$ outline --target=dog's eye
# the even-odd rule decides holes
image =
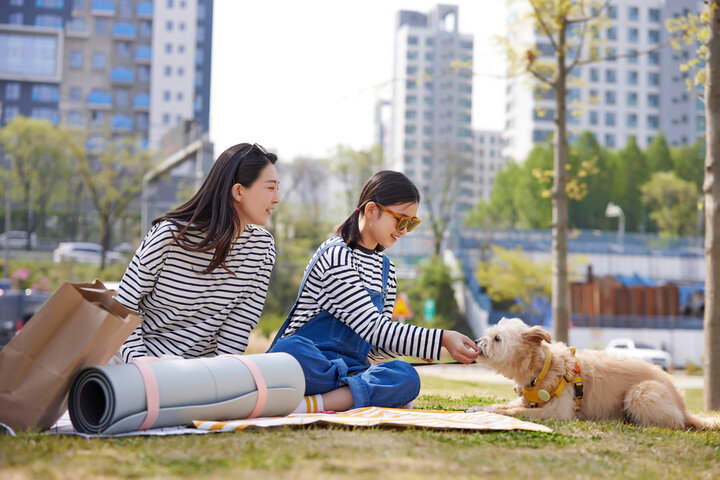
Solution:
[[[500,337],[497,335],[496,335],[493,340],[496,342],[500,342]]]

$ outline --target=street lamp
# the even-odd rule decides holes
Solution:
[[[618,243],[622,246],[624,236],[625,226],[625,218],[623,210],[617,205],[611,202],[607,206],[605,212],[605,216],[610,218],[615,217],[619,217],[618,236]]]

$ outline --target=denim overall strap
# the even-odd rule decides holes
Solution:
[[[278,331],[269,348],[272,348],[275,344],[282,336],[289,326],[292,316],[297,306],[308,277],[321,255],[330,248],[337,245],[341,245],[349,250],[351,249],[342,241],[329,243],[320,250],[316,252],[307,267],[300,285],[296,299],[290,311],[282,325]]]

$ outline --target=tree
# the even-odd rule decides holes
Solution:
[[[665,22],[669,32],[680,31],[685,33],[676,42],[675,47],[679,46],[681,41],[688,45],[698,42],[697,57],[692,59],[681,67],[684,72],[696,68],[695,76],[688,78],[688,87],[704,86],[706,156],[705,157],[705,174],[703,186],[706,225],[705,232],[705,251],[706,267],[704,321],[705,349],[703,370],[705,383],[704,394],[704,407],[708,410],[720,410],[720,326],[720,239],[720,0],[706,0],[706,6],[700,15],[688,14]]]
[[[673,164],[673,170],[678,178],[695,183],[698,188],[702,190],[705,173],[704,168],[704,161],[706,154],[704,140],[699,139],[692,145],[685,145],[671,149],[671,157]]]
[[[649,173],[645,155],[638,147],[635,136],[629,138],[626,146],[617,153],[616,176],[612,190],[612,198],[624,211],[628,228],[635,231],[644,229],[645,223],[645,217],[641,200],[641,192],[639,187],[646,183],[649,179]]]
[[[346,207],[344,211],[348,214],[356,207],[356,203],[363,185],[371,176],[384,168],[384,162],[383,158],[382,147],[377,145],[368,150],[362,150],[356,151],[347,146],[338,145],[333,155],[330,160],[331,169],[337,176],[344,187]]]
[[[520,248],[510,250],[497,246],[492,246],[493,259],[479,262],[478,281],[485,286],[488,294],[494,302],[501,302],[519,300],[520,305],[513,307],[518,311],[530,305],[535,297],[549,298],[551,294],[551,275],[552,269],[549,261],[535,263],[526,256]]]
[[[547,60],[537,44],[523,47],[518,39],[512,35],[504,41],[510,64],[510,74],[529,73],[543,89],[553,89],[555,102],[553,138],[554,146],[553,183],[550,196],[552,207],[552,294],[551,298],[555,339],[567,342],[569,319],[567,248],[568,237],[567,174],[566,168],[568,151],[566,122],[567,118],[567,100],[568,80],[575,78],[571,74],[574,68],[586,63],[599,60],[599,46],[596,33],[601,29],[602,15],[608,2],[595,0],[528,0],[522,4],[530,6],[525,16],[517,18],[514,24],[527,26],[551,46],[553,59]],[[587,45],[589,54],[586,58],[584,50]]]
[[[419,265],[421,273],[415,282],[404,281],[400,282],[398,290],[407,283],[413,283],[408,292],[411,309],[415,314],[413,318],[407,322],[429,328],[455,329],[459,314],[459,309],[455,299],[452,272],[441,256],[432,256]],[[435,300],[435,316],[430,320],[423,318],[423,305],[426,300]]]
[[[113,137],[106,131],[107,137],[92,137],[87,149],[82,132],[73,132],[73,152],[77,161],[79,173],[98,214],[100,233],[100,242],[102,249],[100,270],[105,267],[106,254],[110,247],[114,225],[122,216],[131,203],[142,191],[142,179],[151,168],[154,158],[152,152],[141,147],[140,140],[126,135]]]
[[[650,218],[657,224],[661,236],[671,236],[692,235],[696,229],[696,217],[699,192],[696,186],[691,182],[679,179],[671,172],[658,172],[653,174],[649,182],[641,187],[643,203],[648,207]]]
[[[500,229],[505,228],[515,228],[518,221],[518,210],[515,203],[517,198],[516,191],[518,180],[524,173],[523,168],[513,161],[508,161],[498,172],[493,183],[493,189],[488,202],[481,201],[465,216],[464,225],[471,227],[494,228]]]
[[[669,171],[673,169],[673,163],[670,150],[664,135],[661,131],[657,136],[655,136],[646,151],[646,155],[648,170],[652,172],[656,172]]]
[[[68,139],[63,130],[54,126],[48,121],[17,116],[0,131],[0,141],[12,163],[13,184],[16,195],[20,197],[25,213],[25,224],[24,229],[28,234],[26,248],[31,249],[30,235],[37,230],[38,220],[44,218],[47,209],[52,200],[61,198],[60,189],[47,187],[49,181],[59,184],[69,181],[71,176],[70,149]]]
[[[422,197],[421,201],[426,208],[425,212],[433,237],[433,256],[439,256],[441,252],[442,242],[448,226],[453,220],[455,202],[458,195],[460,179],[470,166],[471,160],[468,155],[459,151],[454,142],[433,142],[433,160],[434,170],[432,179],[424,182],[421,187]]]

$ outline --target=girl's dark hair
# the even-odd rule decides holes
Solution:
[[[183,249],[195,252],[206,252],[214,250],[211,262],[202,273],[208,274],[219,267],[225,268],[225,260],[231,248],[236,232],[241,232],[243,225],[236,211],[231,191],[233,185],[238,183],[249,188],[269,164],[275,164],[278,157],[256,144],[241,143],[228,148],[218,157],[200,188],[191,199],[179,207],[155,219],[152,225],[168,220],[180,230],[173,237]],[[189,239],[186,234],[190,230],[197,230],[204,233],[203,239],[198,242]]]
[[[357,248],[361,239],[359,228],[359,219],[361,212],[367,203],[372,201],[387,206],[408,203],[420,203],[420,193],[414,184],[403,173],[388,170],[378,172],[366,182],[362,188],[356,208],[344,222],[336,228],[336,232],[350,248]],[[384,247],[378,244],[374,250],[378,252],[384,251]]]

